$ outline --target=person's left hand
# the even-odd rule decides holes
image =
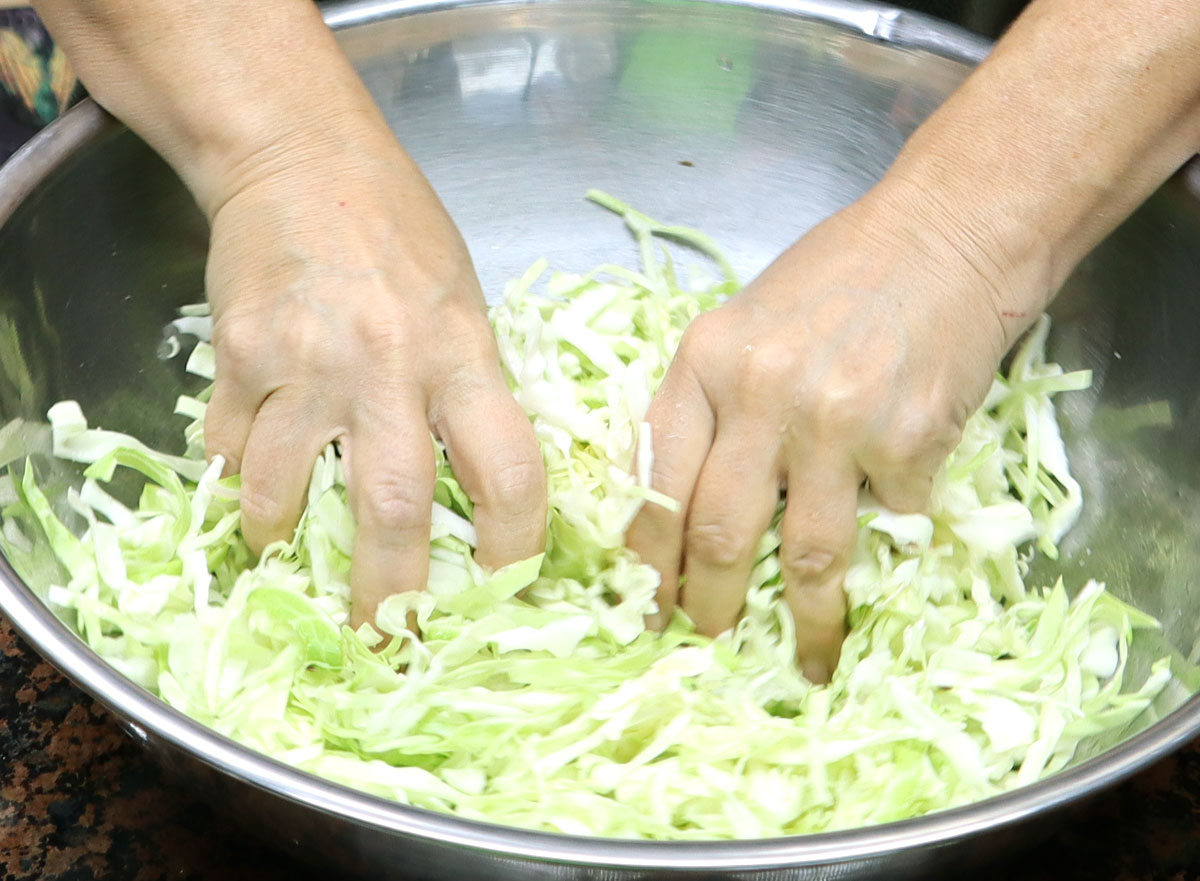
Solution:
[[[742,607],[757,545],[786,491],[781,554],[786,600],[796,620],[799,663],[811,681],[828,681],[837,661],[844,630],[845,602],[842,581],[856,537],[858,492],[865,480],[881,503],[900,511],[920,510],[927,504],[934,476],[959,439],[967,417],[981,404],[1008,343],[998,303],[1005,301],[983,259],[969,259],[967,245],[938,234],[933,224],[916,225],[912,207],[891,198],[871,205],[857,204],[815,228],[723,307],[699,317],[690,326],[648,414],[654,444],[653,488],[681,502],[680,512],[646,504],[629,530],[628,544],[661,573],[656,626],[663,625],[678,602],[703,634],[714,636],[734,625]]]

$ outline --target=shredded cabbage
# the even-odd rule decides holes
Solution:
[[[238,481],[203,459],[202,420],[208,393],[180,398],[177,411],[189,419],[184,456],[158,454],[130,436],[89,427],[77,403],[61,402],[48,411],[55,456],[88,465],[65,510],[54,510],[29,463],[13,465],[5,520],[37,521],[63,572],[46,597],[101,657],[167,702],[222,734],[305,771],[398,801],[472,818],[566,833],[657,839],[719,839],[788,835],[882,823],[982,799],[1062,769],[1083,738],[1125,726],[1140,713],[1171,676],[1164,659],[1135,691],[1121,690],[1132,631],[1158,624],[1088,581],[1071,598],[1062,582],[1036,590],[1024,582],[1033,548],[1050,556],[1079,513],[1082,493],[1069,468],[1051,397],[1089,384],[1086,372],[1067,373],[1045,360],[1046,318],[1024,342],[936,480],[931,516],[896,515],[863,493],[857,549],[846,580],[850,630],[831,684],[814,687],[795,668],[793,624],[780,599],[778,520],[761,542],[742,621],[716,641],[698,636],[679,612],[662,635],[644,629],[659,578],[623,546],[623,534],[641,504],[674,504],[648,486],[653,445],[643,415],[689,320],[737,290],[732,271],[707,236],[662,225],[603,194],[591,198],[622,215],[641,247],[641,270],[606,265],[585,275],[548,272],[542,261],[512,283],[491,315],[514,394],[535,426],[549,474],[550,514],[546,553],[491,574],[473,562],[472,507],[439,448],[428,590],[395,595],[381,604],[375,628],[348,628],[348,575],[354,528],[334,448],[316,463],[304,515],[292,542],[274,544],[256,562],[239,533]],[[179,334],[201,337],[188,359],[192,370],[211,379],[213,361],[204,309],[192,307],[168,330],[167,353],[180,350]],[[718,259],[722,280],[680,272],[655,237],[677,239]],[[138,472],[146,482],[136,505],[126,505],[104,488],[118,467]]]

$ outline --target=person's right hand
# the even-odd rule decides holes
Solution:
[[[303,508],[314,461],[329,442],[339,443],[357,529],[352,566],[352,624],[372,621],[377,604],[391,593],[424,588],[427,578],[435,459],[430,430],[445,444],[455,474],[475,504],[479,563],[496,568],[543,551],[546,501],[544,468],[530,423],[515,402],[504,380],[479,285],[462,239],[427,183],[387,131],[370,130],[330,151],[286,144],[240,167],[236,184],[213,212],[207,288],[214,315],[216,385],[205,423],[207,454],[227,457],[227,472],[241,472],[243,533],[254,550],[291,535]]]

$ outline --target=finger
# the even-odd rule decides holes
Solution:
[[[477,562],[496,569],[545,551],[547,496],[545,468],[531,423],[500,380],[493,390],[475,396],[471,403],[447,404],[438,428],[456,477],[474,504],[474,522],[478,537]]]
[[[389,403],[387,414],[367,410],[342,442],[349,501],[356,520],[356,534],[351,571],[351,622],[354,627],[374,619],[378,604],[394,593],[424,589],[428,578],[431,513],[435,473],[434,453],[424,406],[415,396]]]
[[[660,388],[647,413],[652,448],[651,487],[680,503],[676,512],[652,502],[644,504],[627,532],[627,545],[661,575],[656,597],[658,612],[647,621],[649,627],[660,629],[669,621],[677,603],[687,509],[697,480],[713,439],[715,417],[700,384],[688,370],[675,364],[668,371]]]
[[[311,408],[303,397],[285,392],[272,393],[261,405],[248,434],[241,464],[241,514],[243,535],[252,549],[258,552],[274,541],[291,539],[303,509],[315,461],[331,438],[316,431]]]
[[[778,506],[780,494],[778,433],[762,430],[747,421],[719,429],[697,481],[687,518],[682,605],[702,635],[716,636],[734,625],[743,605],[758,546]]]
[[[785,581],[784,595],[796,625],[798,662],[806,677],[815,682],[827,682],[836,666],[845,629],[845,600],[843,580],[857,534],[857,500],[861,474],[857,466],[843,458],[809,456],[792,461],[788,473],[786,509],[781,528],[781,564]]]
[[[206,458],[210,461],[219,454],[226,460],[223,471],[225,475],[238,473],[241,469],[244,452],[254,419],[262,401],[253,399],[232,380],[218,379],[204,414],[204,434]]]

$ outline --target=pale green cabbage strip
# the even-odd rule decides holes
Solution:
[[[306,512],[292,544],[272,546],[256,565],[238,534],[237,479],[219,479],[221,464],[202,462],[204,396],[180,399],[177,412],[189,418],[187,457],[165,457],[127,436],[88,428],[78,405],[66,401],[50,409],[55,455],[88,464],[85,481],[69,495],[73,531],[52,511],[29,465],[14,474],[7,513],[37,519],[66,573],[48,598],[102,657],[166,701],[223,734],[298,768],[395,800],[474,818],[568,833],[660,839],[742,838],[812,832],[884,822],[982,799],[1061,769],[1082,738],[1129,723],[1168,680],[1164,661],[1135,692],[1121,692],[1131,631],[1157,624],[1088,582],[1071,601],[1062,584],[1032,590],[1022,581],[1033,546],[1050,555],[1079,512],[1081,491],[1070,473],[1050,397],[1091,381],[1044,361],[1045,320],[1024,344],[937,480],[931,517],[893,515],[863,494],[857,551],[846,582],[852,627],[831,686],[814,688],[795,670],[792,623],[779,600],[778,533],[764,538],[741,624],[716,642],[695,635],[680,614],[663,636],[643,630],[658,577],[623,548],[623,532],[641,503],[672,504],[647,488],[652,451],[642,417],[688,322],[735,290],[734,280],[684,279],[652,237],[662,234],[714,253],[710,240],[685,228],[663,227],[602,193],[592,196],[625,217],[642,247],[641,271],[607,265],[587,275],[552,274],[540,262],[512,284],[491,315],[517,399],[533,420],[550,476],[549,540],[545,555],[489,575],[471,560],[471,507],[440,452],[428,592],[395,595],[379,610],[380,629],[405,637],[378,651],[379,634],[347,628],[349,555],[355,533],[334,449],[315,468]],[[116,468],[135,469],[147,479],[138,507],[125,507],[103,488]],[[203,310],[192,308],[174,330],[206,336]],[[211,377],[211,347],[200,341],[190,367]],[[419,623],[418,635],[405,630],[410,611]],[[9,542],[30,540],[6,527]]]

